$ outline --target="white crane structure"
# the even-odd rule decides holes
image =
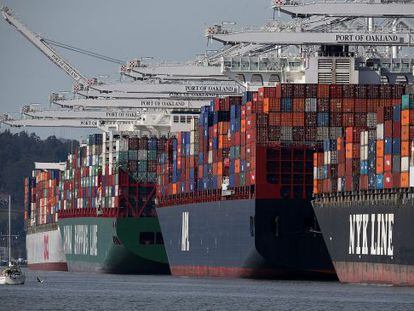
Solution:
[[[36,34],[31,31],[21,22],[14,16],[11,10],[7,7],[2,7],[1,12],[4,18],[9,24],[13,26],[28,40],[34,45],[48,58],[54,63],[75,81],[79,89],[85,87],[93,82],[93,80],[88,79],[83,75],[73,66],[66,60],[55,51],[40,35]]]
[[[97,128],[107,131],[114,130],[131,131],[145,133],[153,135],[165,135],[171,132],[175,132],[188,130],[191,120],[198,118],[198,112],[190,112],[173,114],[162,111],[155,113],[148,113],[134,112],[124,113],[124,111],[114,111],[107,115],[102,111],[97,110],[85,114],[80,111],[70,111],[66,114],[64,113],[60,114],[55,112],[56,116],[52,117],[46,113],[47,117],[42,117],[40,112],[36,113],[25,112],[24,114],[30,118],[15,119],[7,114],[0,115],[0,122],[13,127],[50,127]]]
[[[13,15],[9,8],[5,7],[0,9],[6,21],[14,27],[46,56],[76,82],[74,89],[78,98],[67,100],[59,94],[52,94],[50,102],[59,106],[72,109],[51,109],[43,110],[28,106],[22,108],[24,119],[15,119],[5,113],[1,118],[2,122],[11,126],[79,127],[100,127],[104,124],[116,125],[118,123],[139,129],[146,127],[152,132],[163,132],[167,129],[189,127],[189,118],[193,118],[198,112],[201,106],[208,104],[215,96],[240,95],[243,89],[236,83],[221,75],[223,79],[204,79],[194,82],[185,80],[176,82],[172,81],[163,82],[159,79],[154,79],[132,83],[105,85],[98,83],[97,79],[88,79],[78,70],[62,57],[51,47],[51,41],[64,48],[65,45],[45,39],[31,31]]]
[[[27,126],[44,122],[45,126],[58,126],[60,120],[65,124],[92,124],[102,129],[149,129],[154,132],[162,132],[169,126],[184,126],[196,113],[198,109],[216,96],[237,95],[244,90],[255,90],[261,86],[270,86],[277,82],[298,83],[384,83],[413,82],[414,63],[412,49],[414,42],[414,6],[413,1],[305,1],[293,1],[275,0],[273,4],[274,13],[280,12],[291,17],[291,21],[274,21],[260,28],[245,27],[240,30],[228,23],[217,24],[207,29],[206,34],[209,41],[213,40],[224,44],[221,49],[190,62],[176,63],[146,64],[143,59],[133,59],[120,67],[121,76],[130,78],[134,81],[112,84],[101,84],[90,78],[89,87],[77,90],[75,98],[69,99],[60,94],[52,94],[50,102],[61,108],[47,110],[25,109],[23,123]],[[5,18],[57,65],[56,56],[49,56],[50,49],[45,41],[32,33],[11,15],[10,10],[2,9]],[[13,120],[14,124],[19,124],[19,120]],[[164,117],[155,118],[156,114]],[[66,73],[72,76],[63,66]]]

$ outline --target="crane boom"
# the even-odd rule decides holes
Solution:
[[[7,7],[2,7],[1,12],[3,16],[8,23],[13,26],[27,39],[36,47],[47,57],[54,63],[74,80],[78,83],[85,86],[88,84],[88,79],[84,76],[72,65],[62,57],[39,35],[34,33],[30,30],[12,14],[12,11]]]

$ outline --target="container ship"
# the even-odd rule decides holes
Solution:
[[[76,152],[68,156],[66,170],[63,175],[60,190],[61,196],[58,223],[62,237],[64,251],[67,261],[69,271],[86,271],[116,273],[149,273],[153,274],[170,273],[154,204],[157,161],[157,153],[165,146],[163,138],[127,135],[119,133],[89,135],[88,142]]]
[[[412,223],[413,217],[414,158],[413,131],[414,93],[411,85],[402,97],[398,96],[392,99],[386,98],[377,101],[377,121],[375,126],[369,128],[359,127],[348,127],[344,136],[336,140],[326,141],[324,145],[324,152],[315,154],[314,165],[315,174],[314,187],[315,198],[313,204],[323,235],[340,281],[351,283],[377,283],[399,285],[414,285],[414,263],[413,258],[414,248]]]
[[[25,209],[26,241],[28,268],[34,270],[44,270],[67,271],[67,264],[63,250],[63,246],[59,229],[57,225],[57,216],[56,212],[58,208],[59,196],[57,191],[59,184],[62,166],[58,163],[35,163],[35,169],[30,177],[25,178],[25,197],[24,201]]]
[[[81,271],[115,273],[147,273],[155,274],[170,273],[154,204],[155,200],[156,171],[158,153],[165,147],[165,139],[145,136],[139,137],[130,134],[114,133],[106,134],[94,134],[74,152],[69,154],[62,170],[51,173],[40,173],[45,180],[40,179],[36,181],[36,187],[42,187],[41,180],[49,187],[44,193],[53,196],[53,207],[42,212],[42,223],[54,229],[53,241],[49,230],[49,242],[57,243],[48,247],[59,254],[69,271]],[[39,251],[39,241],[28,234],[28,242],[28,254]],[[34,226],[36,232],[39,231],[38,226]]]
[[[375,104],[386,90],[400,98],[404,87],[396,85],[376,87],[367,85],[309,84],[280,84],[276,87],[260,88],[258,92],[247,92],[244,97],[229,97],[216,100],[202,110],[198,125],[194,124],[191,132],[182,132],[170,140],[164,154],[160,156],[157,196],[158,214],[172,273],[176,275],[253,277],[308,276],[322,276],[334,274],[334,270],[311,205],[312,191],[312,169],[313,153],[321,149],[324,140],[342,136],[345,128],[352,126],[364,127],[375,126],[376,114]]]

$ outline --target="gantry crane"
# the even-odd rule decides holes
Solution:
[[[14,16],[11,10],[7,7],[2,7],[1,12],[6,21],[11,25],[15,27],[18,31],[47,57],[68,75],[74,80],[77,86],[75,87],[81,89],[92,83],[94,80],[88,79],[82,74],[72,65],[55,51],[40,35],[36,34],[31,31],[21,22]]]

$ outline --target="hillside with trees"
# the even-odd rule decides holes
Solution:
[[[0,132],[0,195],[4,196],[10,194],[12,197],[12,234],[20,235],[17,239],[13,239],[13,252],[16,257],[25,257],[25,241],[23,204],[24,202],[24,178],[31,175],[31,173],[34,168],[34,162],[57,162],[65,160],[68,153],[78,146],[78,142],[76,141],[59,139],[54,136],[51,136],[44,140],[32,133],[22,132],[14,134],[9,131]],[[7,235],[7,204],[0,207],[0,235]],[[6,238],[2,237],[0,241],[0,246],[6,246]]]

